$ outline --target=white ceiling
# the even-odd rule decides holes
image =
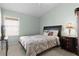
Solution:
[[[41,16],[53,8],[59,4],[56,3],[0,3],[0,7],[6,9],[18,12],[26,14],[32,16],[40,17]]]

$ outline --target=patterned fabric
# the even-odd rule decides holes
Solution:
[[[45,50],[49,48],[53,47],[60,44],[59,39],[57,36],[46,36],[40,35],[37,35],[33,36],[24,36],[20,38],[20,41],[22,45],[23,45],[26,50],[26,55],[29,56],[35,56],[39,53],[40,53]]]
[[[49,36],[53,36],[53,32],[49,32],[48,35]]]

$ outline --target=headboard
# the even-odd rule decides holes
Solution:
[[[58,35],[60,38],[61,36],[62,25],[57,25],[55,26],[44,26],[43,31],[46,30],[50,30],[54,29],[55,30],[59,30]]]

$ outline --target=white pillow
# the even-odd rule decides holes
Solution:
[[[43,35],[48,36],[48,30],[45,30],[43,33]]]
[[[46,32],[44,32],[43,35],[48,36],[48,33]]]
[[[53,36],[57,36],[59,31],[57,30],[49,30],[49,32],[53,32]]]

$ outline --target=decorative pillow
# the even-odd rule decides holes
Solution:
[[[49,32],[48,35],[49,36],[53,36],[53,32]]]
[[[53,36],[57,36],[58,34],[58,30],[51,30],[48,32],[53,32]]]

